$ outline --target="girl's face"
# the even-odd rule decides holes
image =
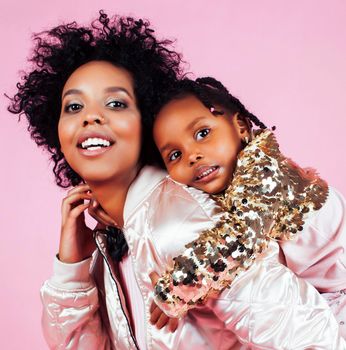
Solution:
[[[191,95],[180,99],[171,101],[162,108],[155,121],[154,128],[154,139],[171,177],[178,182],[197,188],[206,192],[215,194],[225,189],[232,177],[236,162],[237,155],[241,148],[241,140],[247,130],[244,126],[244,122],[236,116],[231,119],[229,115],[217,116],[213,115],[195,96]]]
[[[70,166],[87,182],[96,182],[112,180],[126,180],[136,173],[137,169],[141,145],[141,117],[135,98],[132,78],[129,72],[104,61],[92,61],[76,69],[68,79],[63,89],[62,96],[62,105],[58,129],[59,138],[62,152]]]

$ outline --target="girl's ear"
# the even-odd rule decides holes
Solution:
[[[236,113],[233,118],[233,122],[236,129],[239,137],[243,140],[246,138],[249,139],[250,135],[251,125],[247,119],[238,113]]]

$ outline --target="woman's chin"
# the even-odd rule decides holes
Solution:
[[[86,183],[90,184],[105,185],[109,183],[113,183],[120,182],[124,184],[124,182],[131,182],[137,173],[136,170],[137,167],[132,167],[132,169],[103,169],[101,172],[99,168],[97,172],[95,170],[91,171],[83,171],[80,175]]]

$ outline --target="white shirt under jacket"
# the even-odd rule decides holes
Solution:
[[[149,310],[152,299],[152,288],[149,276],[150,271],[162,272],[173,263],[171,258],[182,253],[185,244],[197,238],[202,230],[213,226],[218,217],[214,202],[202,193],[176,183],[166,176],[164,172],[151,167],[145,167],[129,189],[124,212],[124,233],[129,246],[129,255],[120,266],[114,266],[107,253],[105,237],[101,234],[95,237],[99,248],[91,258],[75,264],[65,264],[56,259],[53,276],[45,282],[41,290],[43,305],[43,328],[45,337],[51,349],[85,350],[136,349],[146,350],[269,349],[327,349],[346,349],[346,343],[340,335],[339,326],[327,303],[312,285],[300,278],[279,262],[279,247],[274,241],[263,256],[248,270],[237,277],[230,288],[221,293],[217,298],[210,299],[207,304],[190,311],[179,323],[177,331],[171,334],[167,329],[158,330],[149,323],[150,314]],[[121,288],[118,276],[124,276],[126,281]],[[126,308],[124,289],[130,302]],[[130,327],[131,311],[134,327]]]

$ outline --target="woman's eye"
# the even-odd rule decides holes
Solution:
[[[116,100],[113,100],[109,102],[105,105],[108,107],[113,108],[125,108],[128,106],[124,103]]]
[[[206,128],[207,129],[203,129],[197,132],[195,137],[197,141],[202,139],[206,137],[210,132],[210,129]]]
[[[179,158],[181,154],[181,152],[179,151],[175,151],[171,153],[170,153],[169,157],[169,161],[173,161]]]
[[[73,113],[77,112],[81,109],[82,109],[83,106],[80,104],[76,103],[72,103],[67,105],[66,104],[64,111],[65,109],[65,112],[69,113]]]

